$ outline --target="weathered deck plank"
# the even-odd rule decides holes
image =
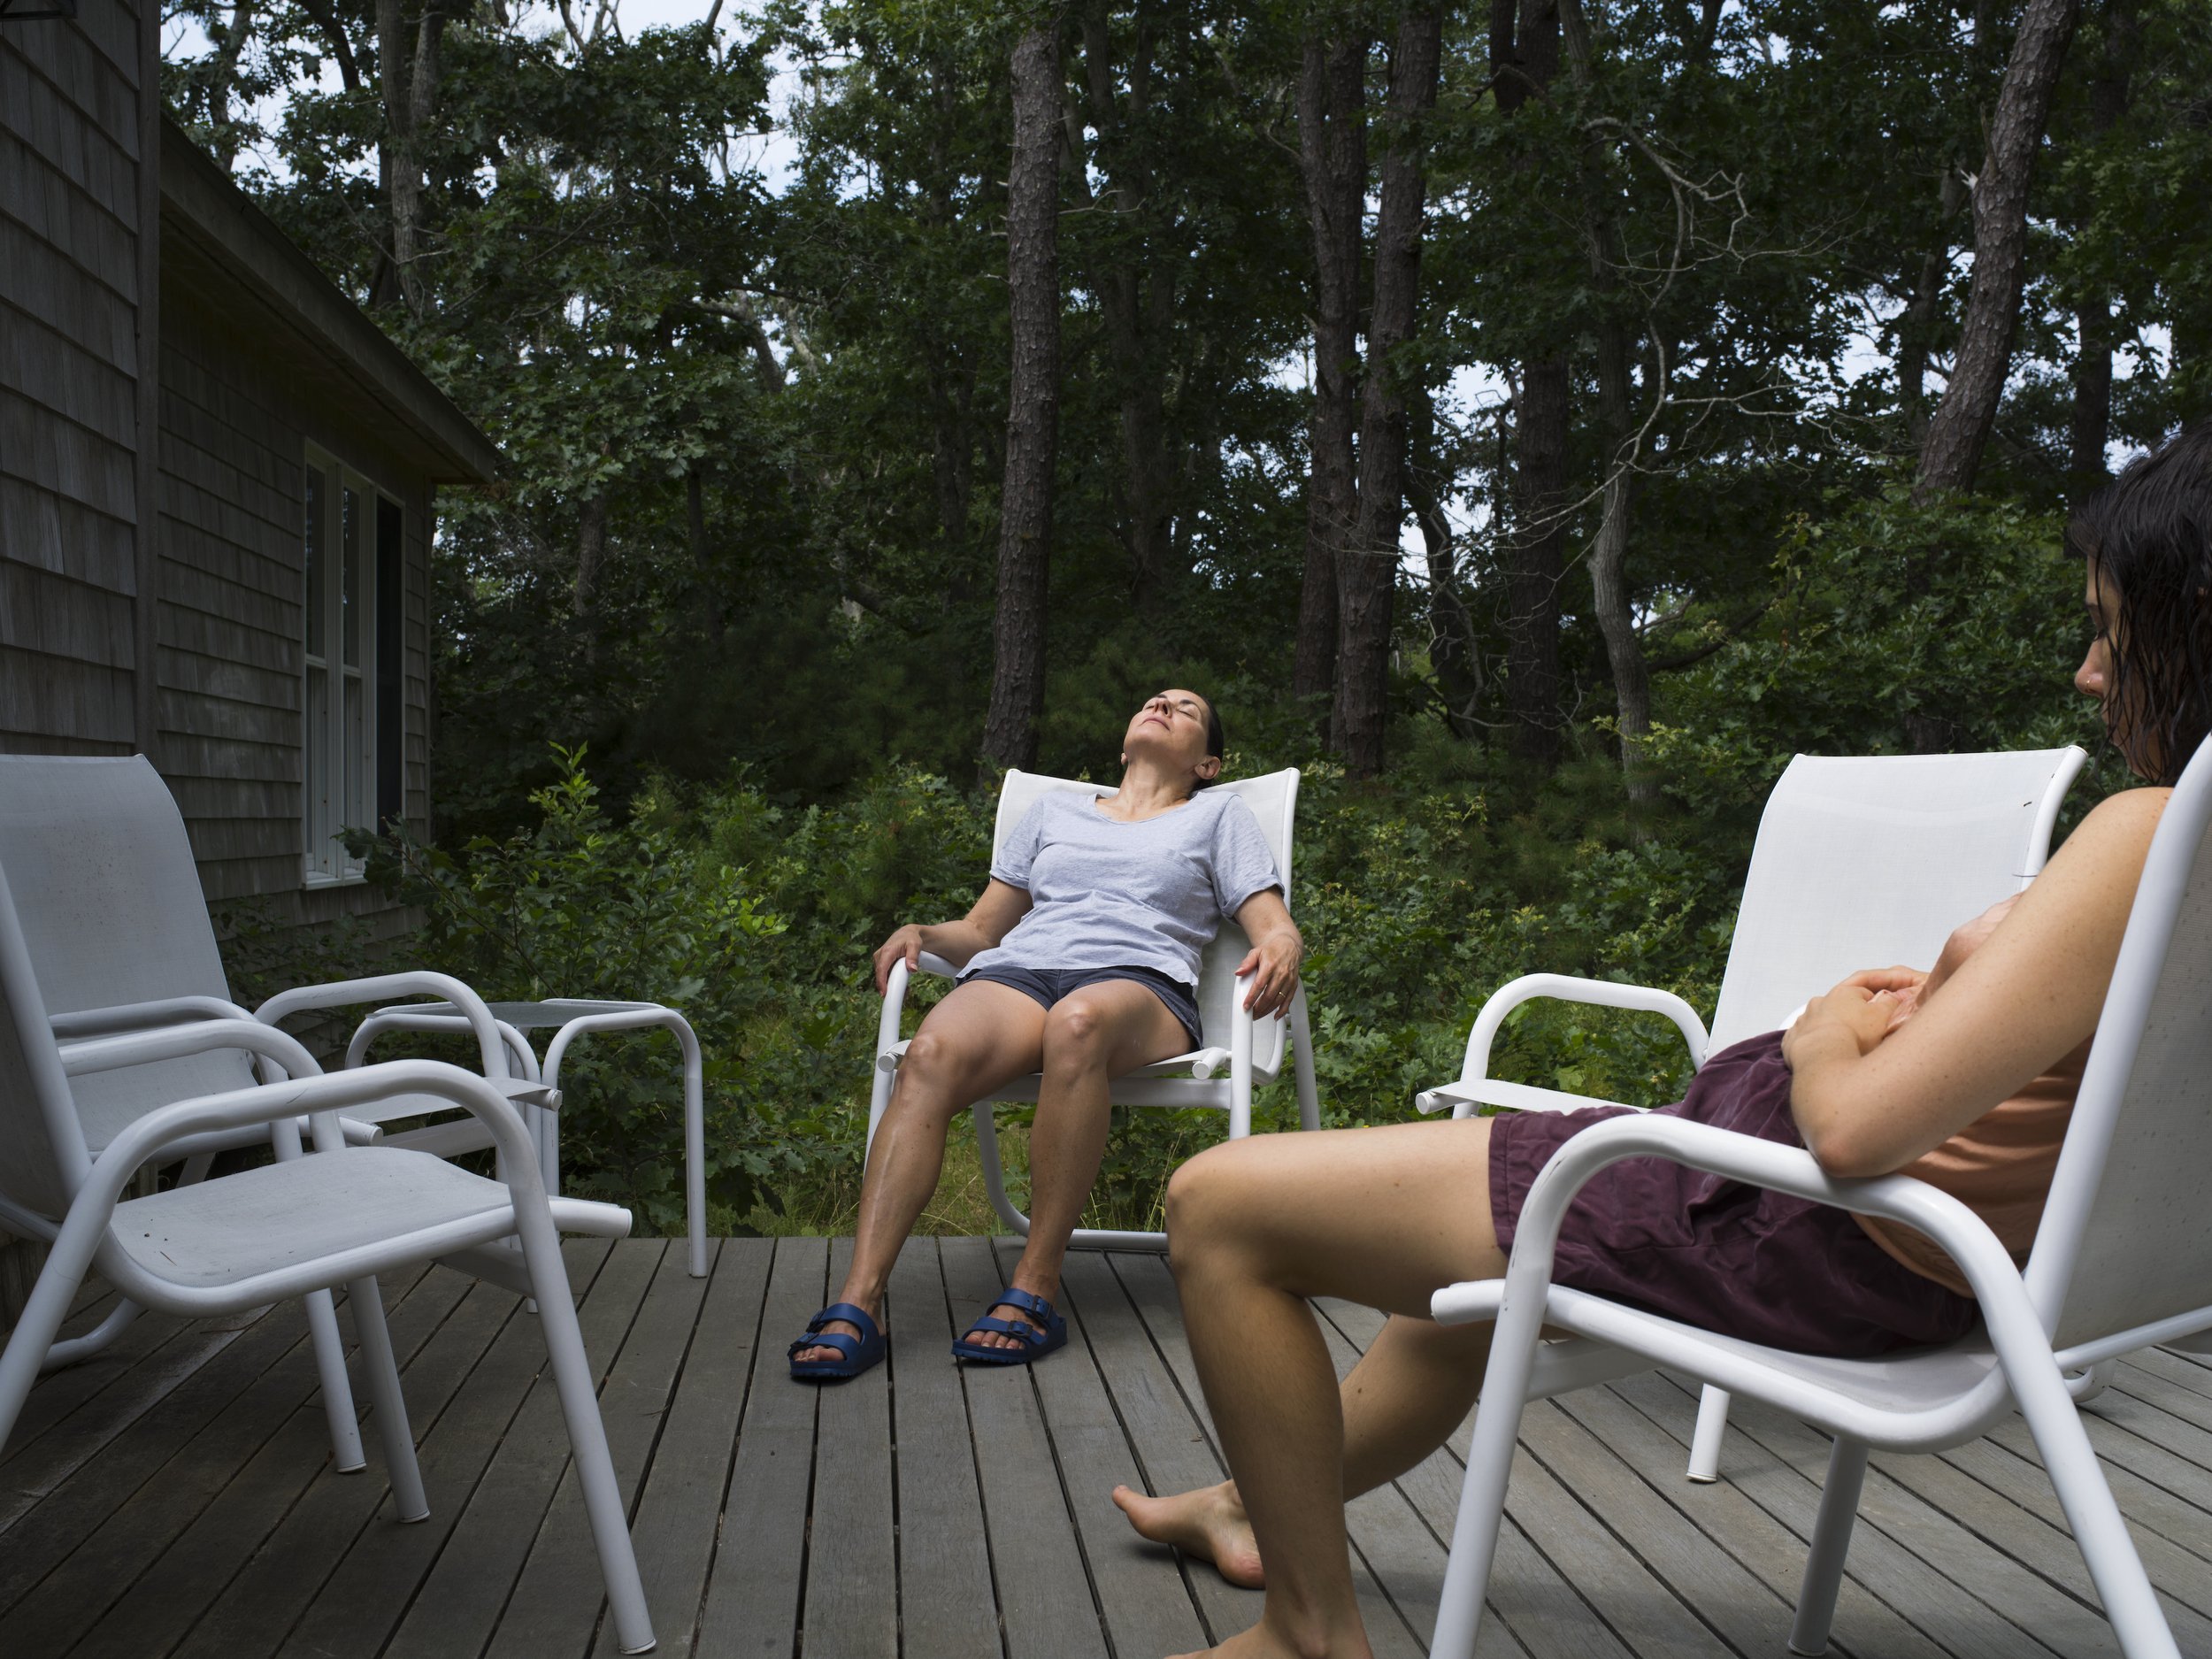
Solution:
[[[977,1466],[962,1379],[946,1359],[953,1334],[936,1239],[915,1239],[903,1248],[894,1272],[888,1300],[896,1317],[900,1344],[891,1356],[900,1546],[899,1609],[905,1659],[977,1659],[1002,1652]]]
[[[892,1363],[851,1386],[798,1386],[784,1372],[784,1345],[833,1289],[849,1245],[802,1239],[723,1241],[703,1281],[665,1240],[565,1247],[663,1653],[772,1659],[1148,1659],[1226,1637],[1256,1617],[1260,1598],[1133,1537],[1110,1502],[1117,1482],[1168,1492],[1220,1479],[1221,1466],[1170,1273],[1156,1256],[1077,1256],[1065,1272],[1070,1348],[1034,1370],[954,1366],[944,1347],[1003,1285],[1015,1256],[1006,1240],[918,1239],[901,1256],[891,1288]],[[247,1659],[258,1655],[611,1656],[615,1647],[536,1323],[511,1294],[436,1269],[388,1292],[434,1517],[423,1526],[394,1525],[383,1473],[333,1475],[297,1305],[210,1326],[144,1319],[106,1356],[35,1390],[25,1438],[0,1464],[0,1649],[99,1659]],[[1697,1398],[1678,1379],[1654,1374],[1529,1409],[1494,1578],[1481,1659],[1763,1659],[1783,1647],[1824,1466],[1825,1441],[1779,1415],[1740,1404],[1713,1486],[1681,1476]],[[1876,1458],[1836,1618],[1836,1650],[1855,1659],[2085,1659],[2116,1649],[2032,1445],[2016,1422],[1940,1456]],[[2090,1429],[2185,1652],[2212,1652],[2212,1365],[2163,1352],[2131,1359],[2089,1411]],[[1378,1654],[1415,1659],[1432,1625],[1463,1469],[1465,1427],[1443,1450],[1350,1509],[1355,1571]],[[1342,1371],[1381,1328],[1371,1310],[1325,1303],[1322,1333]]]

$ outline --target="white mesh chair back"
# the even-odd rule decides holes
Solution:
[[[0,866],[0,1194],[34,1213],[59,1219],[88,1171],[89,1159],[17,914],[4,866]]]
[[[1202,954],[1198,994],[1204,1047],[1229,1049],[1235,999],[1234,972],[1250,949],[1248,938],[1235,922],[1225,919],[1216,939]],[[1256,816],[1283,879],[1286,902],[1291,895],[1293,833],[1300,774],[1294,767],[1269,774],[1213,785],[1214,789],[1240,796]],[[993,838],[993,856],[1033,802],[1049,792],[1063,790],[1100,797],[1116,793],[1108,786],[1010,770],[1003,780]],[[1280,1071],[1286,1048],[1286,1023],[1271,1018],[1255,1023],[1253,1062],[1256,1071],[1271,1079]]]
[[[2041,867],[2060,801],[2085,757],[2082,750],[2071,747],[2048,750],[1908,757],[1795,757],[1776,785],[1763,815],[1711,1029],[1710,1052],[1779,1026],[1802,1003],[1859,969],[1897,964],[1929,968],[1955,927],[2021,888]]]
[[[2144,871],[2026,1277],[2030,1292],[2061,1349],[2212,1305],[2212,742],[2200,747],[2162,816]]]
[[[185,824],[166,785],[144,757],[105,758],[0,756],[0,865],[16,898],[16,913],[48,1016],[177,996],[229,995]],[[180,1099],[246,1086],[254,1081],[248,1057],[234,1050],[75,1079],[72,1088],[85,1137],[94,1154],[143,1112]]]

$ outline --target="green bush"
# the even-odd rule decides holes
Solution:
[[[1456,1075],[1468,1029],[1486,997],[1512,977],[1539,970],[1655,983],[1711,1010],[1761,803],[1792,754],[2096,743],[2094,714],[2065,684],[2080,634],[2075,582],[2050,520],[1976,502],[1924,508],[1888,496],[1801,524],[1778,554],[1775,598],[1755,626],[1659,683],[1648,757],[1666,784],[1663,805],[1632,817],[1601,728],[1578,729],[1582,755],[1545,776],[1419,719],[1401,722],[1400,762],[1385,780],[1358,783],[1311,756],[1307,718],[1255,682],[1232,685],[1233,776],[1299,763],[1305,770],[1294,874],[1325,1117],[1337,1125],[1405,1120],[1415,1091]],[[995,796],[911,766],[892,765],[826,800],[799,802],[743,769],[717,786],[651,780],[617,814],[599,795],[578,751],[562,751],[555,782],[532,795],[526,828],[449,850],[394,840],[376,845],[373,872],[423,916],[415,959],[465,978],[493,999],[554,995],[650,997],[684,1009],[707,1053],[709,1188],[716,1224],[840,1222],[857,1191],[877,1011],[869,954],[897,923],[961,915],[986,879]],[[573,1187],[627,1204],[655,1231],[681,1225],[681,1142],[677,1068],[610,1042],[581,1047],[565,1071],[564,1159]],[[1649,1105],[1678,1097],[1689,1073],[1678,1037],[1663,1019],[1541,1002],[1524,1007],[1499,1033],[1493,1071],[1513,1079]],[[1166,1174],[1220,1133],[1218,1114],[1119,1110],[1092,1210],[1104,1225],[1156,1225]],[[331,977],[358,936],[279,937],[246,926],[233,941],[234,959],[281,978],[286,949],[313,951],[316,977]],[[1085,671],[1135,685],[1154,670],[1110,641]],[[1287,1079],[1262,1095],[1262,1125],[1295,1123]],[[2076,795],[2076,810],[2119,777],[2109,761]],[[1089,724],[1132,699],[1091,689]],[[943,988],[921,982],[907,1029]],[[1062,721],[1056,740],[1074,760],[1079,733]]]

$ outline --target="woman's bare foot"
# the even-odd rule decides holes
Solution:
[[[791,1356],[795,1363],[822,1361],[839,1363],[848,1357],[843,1351],[834,1347],[817,1346],[803,1349]],[[879,1330],[882,1328],[883,1317],[882,1298],[879,1295],[873,1302],[862,1301],[858,1296],[841,1294],[837,1300],[860,1307],[870,1315]],[[864,1334],[858,1326],[848,1320],[837,1319],[825,1324],[824,1332],[839,1333],[863,1340]]]
[[[1156,1499],[1119,1485],[1111,1498],[1141,1535],[1213,1563],[1222,1577],[1233,1585],[1255,1589],[1264,1587],[1263,1570],[1254,1534],[1232,1482]]]
[[[1263,1622],[1214,1647],[1179,1656],[1175,1659],[1372,1659],[1371,1650],[1363,1633],[1356,1627],[1335,1638],[1318,1638],[1308,1642],[1294,1641]]]

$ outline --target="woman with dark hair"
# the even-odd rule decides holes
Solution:
[[[1233,1479],[1161,1500],[1118,1488],[1114,1496],[1141,1532],[1212,1561],[1227,1578],[1267,1588],[1262,1623],[1211,1651],[1226,1655],[1368,1659],[1347,1555],[1344,1502],[1411,1468],[1440,1446],[1476,1403],[1491,1327],[1440,1327],[1426,1317],[1431,1294],[1450,1282],[1503,1277],[1524,1197],[1550,1154],[1572,1135],[1627,1107],[1247,1140],[1205,1152],[1179,1170],[1169,1187],[1168,1233],[1191,1345]],[[2144,787],[2116,793],[2089,813],[2025,893],[1958,929],[1932,970],[1870,968],[1812,1001],[1788,1030],[1749,1039],[1710,1059],[1671,1114],[1806,1148],[1834,1176],[1911,1173],[1966,1202],[2020,1258],[2032,1242],[2152,835],[2173,783],[2212,724],[2212,428],[2201,428],[2132,465],[2074,522],[2093,637],[2075,678]],[[1558,1239],[1555,1280],[1724,1333],[1805,1352],[1860,1357],[1962,1336],[1978,1317],[1965,1281],[1940,1249],[1909,1229],[1642,1157],[1614,1164],[1579,1190]],[[1393,1316],[1340,1388],[1307,1297],[1341,1296]]]
[[[1025,1363],[1064,1344],[1066,1324],[1053,1306],[1065,1250],[1099,1168],[1110,1114],[1110,1079],[1202,1045],[1196,995],[1200,956],[1225,918],[1233,918],[1254,943],[1239,972],[1253,974],[1245,1006],[1282,1018],[1296,991],[1302,942],[1284,903],[1281,878],[1252,810],[1235,795],[1203,793],[1221,772],[1224,730],[1209,699],[1173,688],[1148,699],[1124,733],[1122,784],[1111,794],[1049,793],[1034,803],[996,852],[985,891],[963,921],[899,927],[873,956],[879,993],[901,957],[913,969],[925,950],[962,968],[958,986],[929,1012],[907,1049],[865,1169],[853,1257],[840,1294],[790,1347],[793,1377],[826,1381],[856,1376],[883,1357],[882,1302],[895,1258],[937,1183],[951,1120],[1018,1077],[1042,1072],[1029,1148],[1032,1226],[1012,1281],[952,1350],[960,1358],[986,1363]]]

